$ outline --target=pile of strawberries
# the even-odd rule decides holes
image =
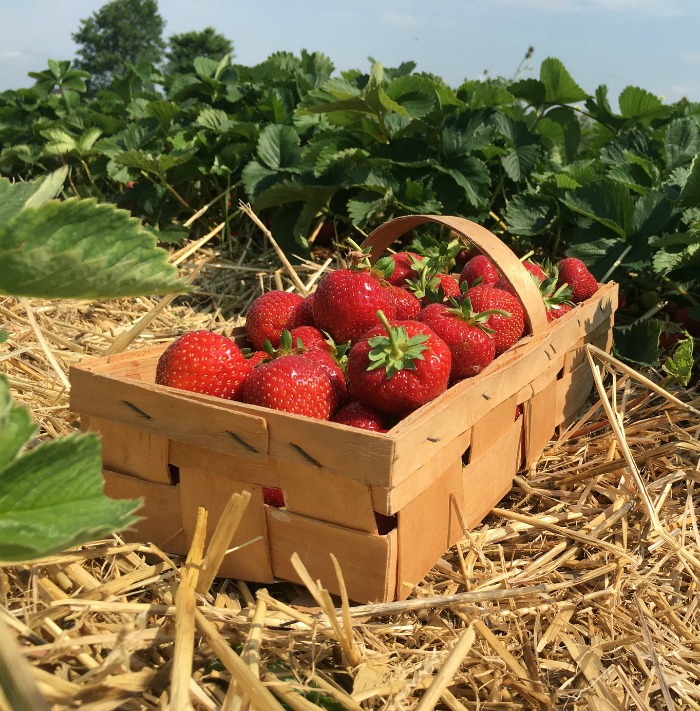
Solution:
[[[164,385],[384,433],[400,419],[435,398],[456,382],[476,375],[526,334],[526,317],[518,296],[485,255],[473,254],[461,264],[455,260],[458,251],[440,248],[427,255],[409,250],[381,258],[373,267],[359,248],[348,256],[350,267],[325,273],[315,292],[306,297],[287,291],[269,291],[256,298],[246,316],[246,333],[251,348],[243,350],[231,338],[205,331],[188,332],[174,341],[160,357],[155,382]],[[550,321],[561,316],[599,289],[595,279],[578,259],[566,258],[547,271],[528,259],[521,260],[541,290]]]

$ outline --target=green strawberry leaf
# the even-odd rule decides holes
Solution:
[[[0,178],[0,227],[26,207],[37,207],[56,196],[62,188],[68,172],[67,168],[62,168],[44,177],[33,181],[23,182],[19,181],[14,183],[5,178]]]
[[[690,118],[679,118],[669,122],[664,135],[664,145],[666,156],[666,165],[668,169],[672,170],[680,166],[690,163],[700,151],[700,130],[696,122]]]
[[[558,104],[569,104],[587,100],[588,95],[573,79],[559,59],[551,57],[543,61],[540,68],[540,80],[545,89],[545,99],[547,103]]]
[[[565,195],[561,200],[569,209],[603,225],[621,238],[626,239],[632,230],[633,216],[634,211],[632,198],[628,189],[619,183],[606,179],[594,184],[584,186]]]
[[[168,252],[155,246],[154,237],[125,211],[88,199],[81,200],[73,198],[63,201],[50,201],[35,207],[26,207],[0,226],[0,293],[32,297],[97,299],[188,291],[185,282],[177,279],[177,268],[167,262]]]
[[[671,356],[667,357],[662,365],[664,372],[675,382],[680,383],[683,387],[687,386],[691,378],[694,364],[694,355],[693,351],[694,343],[692,338],[688,337],[678,342]]]
[[[7,561],[29,560],[59,552],[130,526],[137,520],[132,514],[141,502],[137,500],[111,500],[104,495],[99,440],[95,434],[76,435],[43,443],[28,451],[22,451],[35,430],[27,411],[13,403],[6,378],[0,375],[0,560]]]
[[[662,351],[660,347],[660,337],[665,324],[659,319],[648,319],[641,321],[637,321],[629,326],[615,327],[614,332],[614,354],[622,360],[636,365],[649,366],[657,364]]]

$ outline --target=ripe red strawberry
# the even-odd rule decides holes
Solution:
[[[270,359],[270,356],[264,351],[255,351],[245,356],[247,360],[251,365],[251,367],[255,367],[262,362]]]
[[[266,292],[256,298],[249,308],[246,319],[246,333],[253,346],[258,350],[262,350],[264,342],[268,339],[274,347],[279,346],[281,334],[284,329],[290,330],[298,326],[313,324],[305,299],[300,294],[277,290]]]
[[[443,273],[437,273],[431,270],[429,264],[429,260],[424,261],[425,268],[419,271],[415,279],[407,281],[405,288],[420,300],[422,306],[432,303],[440,303],[450,299],[450,298],[459,296],[461,292],[459,283],[455,275]]]
[[[284,508],[285,504],[282,489],[267,487],[263,487],[262,494],[263,492],[263,500],[264,504],[277,508]]]
[[[496,357],[512,346],[523,334],[525,326],[524,310],[519,300],[510,293],[492,286],[476,286],[468,290],[461,300],[467,297],[470,299],[473,308],[476,312],[493,311],[503,311],[510,315],[506,316],[498,313],[490,315],[485,325],[494,331]]]
[[[421,303],[417,297],[405,288],[391,286],[390,290],[396,302],[396,311],[395,318],[398,320],[411,320],[417,317],[421,309]]]
[[[328,421],[337,408],[338,400],[335,388],[325,367],[301,355],[292,354],[283,356],[260,364],[252,371],[244,383],[242,398],[245,403]]]
[[[525,268],[539,281],[541,282],[547,279],[548,275],[541,266],[529,260],[524,260],[522,263]]]
[[[432,304],[425,306],[418,319],[427,324],[448,346],[452,355],[450,378],[451,383],[476,375],[489,365],[495,359],[495,342],[491,331],[486,325],[486,321],[494,312],[489,311],[479,314],[474,312],[469,299],[464,299],[460,305]]]
[[[156,383],[180,389],[233,400],[239,398],[243,384],[253,367],[236,343],[227,337],[204,330],[198,330],[184,334],[174,341],[160,356],[156,371]]]
[[[424,257],[414,252],[409,251],[405,251],[389,255],[390,259],[394,262],[393,272],[385,277],[387,282],[395,286],[405,286],[407,279],[412,279],[416,277],[416,272],[413,267],[418,262],[423,261]]]
[[[325,275],[318,284],[313,303],[313,314],[316,327],[330,334],[336,343],[354,342],[360,338],[373,326],[378,323],[377,311],[381,310],[392,319],[396,313],[396,303],[390,291],[376,278],[367,272],[348,269],[339,269]]]
[[[295,347],[299,340],[307,350],[313,348],[319,348],[324,349],[330,352],[332,347],[320,329],[313,326],[304,325],[291,329],[290,334],[292,339],[292,343]]]
[[[344,371],[334,356],[325,348],[312,348],[301,351],[300,355],[307,358],[320,365],[325,369],[334,386],[338,400],[339,405],[343,404],[347,398],[347,382]]]
[[[550,278],[543,268],[537,264],[528,260],[523,260],[522,264],[533,277],[539,288],[548,278]],[[494,285],[495,287],[508,292],[517,297],[517,292],[507,280],[501,275]]]
[[[417,321],[388,321],[384,314],[380,314],[381,325],[374,327],[351,348],[348,357],[349,396],[384,413],[403,413],[414,410],[433,399],[445,391],[448,385],[451,365],[451,354],[447,344],[425,324]]]
[[[579,303],[591,297],[598,290],[599,286],[595,278],[580,259],[573,257],[567,257],[557,263],[558,277],[557,286],[568,284],[572,291],[571,300],[575,303]]]
[[[342,407],[332,416],[331,421],[342,424],[372,431],[383,432],[387,432],[386,426],[382,414],[378,411],[358,401],[351,401]]]
[[[478,284],[487,285],[494,285],[501,277],[501,276],[494,264],[484,255],[480,254],[471,258],[464,266],[459,276],[459,284],[466,283],[469,288]]]

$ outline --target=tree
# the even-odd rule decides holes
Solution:
[[[171,75],[191,72],[193,68],[193,62],[197,57],[202,56],[215,60],[219,60],[226,54],[233,55],[233,44],[228,38],[215,32],[214,28],[208,27],[201,31],[193,31],[172,35],[169,39],[169,48],[166,54],[167,62],[164,73]]]
[[[134,64],[145,61],[154,64],[159,63],[165,46],[162,36],[164,21],[158,12],[157,0],[110,0],[89,18],[81,21],[80,29],[71,36],[79,46],[75,66],[90,73],[91,77],[89,83],[91,91],[109,85],[114,77],[123,73],[127,62]]]

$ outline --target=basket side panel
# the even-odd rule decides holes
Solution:
[[[83,416],[81,420],[81,430],[100,433],[102,458],[104,468],[116,472],[129,475],[136,478],[163,484],[172,484],[168,460],[169,442],[167,438],[98,418]]]
[[[374,510],[385,515],[391,516],[403,509],[414,499],[426,490],[434,479],[435,472],[445,471],[453,461],[461,460],[462,456],[470,446],[471,440],[471,428],[457,436],[447,445],[439,450],[431,460],[419,467],[409,476],[399,482],[396,486],[390,487],[371,486]]]
[[[106,495],[116,499],[144,498],[144,503],[137,513],[142,519],[138,521],[133,529],[128,529],[121,534],[127,542],[152,542],[163,550],[173,554],[186,554],[188,547],[182,520],[180,501],[180,491],[178,487],[140,480],[130,476],[103,469]]]
[[[434,478],[433,483],[403,509],[398,512],[398,542],[399,546],[397,592],[397,597],[402,600],[411,593],[413,586],[425,576],[450,546],[463,535],[459,513],[464,508],[461,458],[457,458],[442,474]]]
[[[521,417],[514,421],[504,436],[477,459],[472,459],[463,471],[464,499],[463,517],[466,526],[470,529],[478,525],[494,506],[509,492],[520,461],[520,450],[523,418]]]
[[[71,368],[71,387],[70,406],[73,411],[90,416],[100,417],[148,432],[216,451],[262,460],[267,459],[268,445],[267,423],[263,417],[234,411],[217,403],[215,398],[200,399],[176,393],[169,388],[128,380],[122,380],[79,368]]]
[[[554,434],[556,425],[557,382],[556,378],[551,381],[549,385],[524,403],[524,435],[523,440],[524,444],[525,466],[529,467],[540,455]]]
[[[292,464],[283,461],[278,463],[279,484],[283,491],[286,508],[291,512],[321,521],[369,533],[377,533],[377,524],[372,504],[370,486],[355,480],[335,475],[309,463]]]
[[[510,431],[516,418],[517,398],[517,392],[490,411],[474,425],[470,450],[470,461],[479,458],[506,434]]]
[[[267,543],[267,528],[263,501],[262,488],[202,469],[183,467],[180,471],[180,481],[182,512],[182,519],[189,545],[193,538],[196,522],[198,508],[203,507],[208,511],[207,528],[207,542],[210,538],[232,494],[246,490],[250,492],[251,497],[240,524],[228,548],[243,546],[239,550],[233,551],[226,555],[218,572],[218,576],[239,578],[257,582],[272,582],[274,578],[270,567]]]
[[[318,580],[335,595],[341,593],[330,554],[334,554],[340,565],[349,598],[357,602],[383,602],[393,600],[396,588],[397,562],[397,536],[395,530],[383,536],[376,536],[317,521],[288,512],[266,507],[273,570],[276,577],[297,582],[302,582],[291,563],[292,554],[297,553],[314,580]]]
[[[252,460],[247,458],[225,453],[211,451],[204,448],[172,440],[169,451],[169,463],[174,466],[205,469],[213,473],[221,474],[239,481],[261,486],[278,488],[280,484],[275,461],[270,459],[263,461]]]

